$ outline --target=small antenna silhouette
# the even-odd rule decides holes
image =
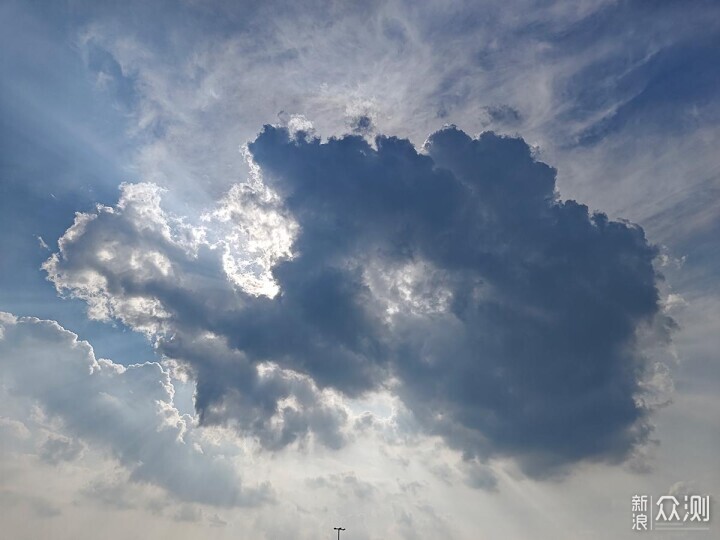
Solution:
[[[340,539],[340,531],[343,531],[347,529],[340,527],[333,527],[335,528],[333,529],[338,531],[338,540]]]

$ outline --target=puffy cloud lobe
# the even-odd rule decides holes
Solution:
[[[320,390],[309,376],[268,363],[253,364],[245,354],[228,348],[225,340],[216,336],[206,336],[189,339],[185,336],[176,335],[160,344],[163,352],[190,364],[195,372],[196,382],[195,403],[202,423],[213,424],[229,423],[242,433],[254,436],[265,449],[278,450],[296,442],[304,444],[311,432],[319,442],[331,448],[340,448],[346,441],[344,429],[348,414],[338,397]]]
[[[124,367],[103,359],[96,360],[91,346],[54,322],[25,317],[17,318],[5,313],[0,315],[2,334],[0,340],[0,373],[7,389],[15,397],[28,398],[38,403],[49,417],[59,419],[66,434],[110,451],[117,460],[128,469],[133,481],[158,485],[178,500],[222,506],[242,506],[260,504],[270,498],[269,486],[244,487],[231,462],[221,456],[201,452],[188,417],[180,415],[172,404],[174,390],[168,375],[158,364],[149,363]],[[78,442],[64,436],[51,436],[40,449],[40,457],[51,463],[77,458],[82,448]]]
[[[290,222],[280,254],[269,258],[277,296],[243,290],[223,266],[217,245],[176,239],[184,225],[164,214],[155,199],[141,222],[158,224],[149,229],[136,220],[148,198],[131,198],[133,188],[126,186],[118,208],[79,217],[60,243],[61,251],[45,265],[58,288],[110,309],[129,326],[153,331],[162,352],[191,366],[197,378],[196,408],[207,422],[231,418],[270,447],[280,447],[312,432],[341,445],[343,411],[328,400],[329,389],[353,396],[385,386],[398,394],[428,432],[442,436],[469,459],[502,454],[516,456],[526,471],[536,474],[583,459],[620,460],[647,437],[649,409],[639,397],[647,364],[635,336],[646,326],[666,332],[670,324],[660,313],[653,260],[656,253],[638,226],[612,221],[575,202],[558,200],[554,169],[535,160],[524,141],[485,133],[475,140],[453,127],[432,134],[421,153],[407,140],[378,136],[373,147],[359,135],[321,141],[304,131],[267,126],[248,148],[265,184],[283,203],[272,210]],[[97,254],[110,244],[115,259],[128,260],[129,249],[145,255],[134,272],[121,272],[122,264],[107,263]],[[239,230],[248,231],[242,215],[236,211]],[[133,304],[153,306],[154,311],[133,308]],[[200,352],[203,347],[219,347],[218,352]]]
[[[125,184],[116,208],[99,206],[94,214],[80,214],[59,242],[60,250],[43,265],[58,289],[87,301],[90,316],[101,320],[115,318],[153,338],[160,353],[190,366],[197,379],[196,407],[204,423],[230,422],[242,432],[254,436],[267,448],[278,449],[314,433],[319,441],[336,449],[346,440],[342,430],[347,414],[342,405],[305,375],[262,362],[278,359],[296,349],[299,359],[303,349],[309,359],[326,345],[308,343],[297,309],[285,317],[281,305],[260,293],[275,294],[273,281],[268,281],[266,266],[285,253],[295,225],[278,213],[271,196],[252,184],[231,191],[216,211],[204,217],[207,225],[215,228],[212,239],[207,228],[194,227],[164,212],[160,206],[161,191],[152,184]],[[235,339],[255,340],[256,354],[252,357],[227,345],[230,334]],[[262,349],[273,346],[273,354],[261,355]],[[237,228],[228,231],[227,221],[234,220]],[[257,276],[248,278],[249,269],[255,268]]]

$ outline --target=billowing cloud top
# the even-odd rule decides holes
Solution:
[[[535,159],[525,141],[486,133],[474,139],[452,126],[431,135],[420,153],[408,140],[378,135],[373,146],[358,135],[321,141],[304,131],[267,126],[248,147],[257,177],[245,186],[231,190],[216,211],[205,216],[205,228],[195,227],[161,210],[159,190],[150,184],[125,185],[118,206],[80,214],[45,267],[58,289],[88,301],[94,318],[113,317],[152,336],[162,354],[186,364],[197,379],[196,406],[203,423],[228,422],[270,448],[280,448],[311,435],[330,447],[340,447],[348,437],[347,413],[341,398],[384,388],[400,397],[424,429],[470,457],[513,456],[528,473],[540,475],[583,459],[621,460],[648,436],[648,407],[641,394],[648,367],[637,338],[641,332],[666,332],[672,323],[661,314],[653,260],[657,253],[638,226],[614,221],[573,201],[561,201],[555,190],[555,170]]]

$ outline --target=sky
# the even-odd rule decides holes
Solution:
[[[720,497],[720,247],[720,5],[712,1],[525,0],[469,2],[432,1],[29,1],[0,0],[0,520],[9,539],[305,539],[334,538],[340,526],[343,539],[484,539],[718,538],[715,498]],[[709,520],[699,529],[633,531],[632,496],[710,496]]]

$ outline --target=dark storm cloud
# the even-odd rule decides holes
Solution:
[[[647,435],[645,412],[634,400],[645,362],[635,345],[636,332],[659,315],[657,277],[652,265],[656,253],[639,227],[612,221],[573,201],[561,202],[555,192],[555,170],[534,159],[524,141],[485,133],[476,141],[453,127],[431,135],[422,156],[407,141],[378,136],[375,150],[356,136],[327,141],[292,139],[285,130],[267,127],[250,148],[267,181],[282,197],[302,229],[295,243],[298,256],[275,269],[284,296],[295,297],[297,289],[314,302],[299,302],[310,322],[332,310],[332,326],[355,330],[343,336],[318,326],[319,333],[345,343],[370,365],[381,364],[400,378],[402,398],[428,428],[468,454],[483,456],[499,451],[519,456],[529,471],[590,457],[619,459]],[[400,310],[387,325],[379,325],[378,295],[367,291],[358,269],[379,263],[383,269],[424,261],[437,271],[449,297],[447,310],[425,315]],[[329,296],[324,281],[314,281],[316,275],[333,275]],[[369,342],[375,344],[372,355],[354,345]],[[340,291],[332,285],[338,281],[345,284]]]
[[[217,250],[187,248],[177,231],[174,238],[151,189],[126,186],[117,209],[100,209],[94,218],[82,218],[61,242],[61,253],[45,265],[59,289],[68,290],[134,327],[156,335],[160,351],[189,365],[197,380],[196,406],[203,422],[231,422],[272,450],[303,439],[310,433],[330,447],[342,446],[347,413],[327,400],[326,387],[353,397],[396,381],[392,386],[428,432],[441,436],[470,462],[497,454],[515,456],[528,473],[537,474],[584,459],[621,460],[648,436],[647,409],[637,400],[647,363],[636,343],[636,334],[651,325],[665,333],[670,323],[661,316],[653,260],[656,254],[639,227],[611,220],[573,201],[560,201],[555,190],[555,170],[534,159],[525,141],[484,133],[477,140],[452,127],[432,134],[421,153],[408,140],[378,136],[373,147],[359,135],[321,141],[302,132],[267,126],[249,148],[266,184],[278,193],[285,212],[299,224],[290,257],[277,262],[271,271],[281,291],[276,297],[254,296],[232,287],[223,273]],[[137,310],[139,298],[155,309]]]

